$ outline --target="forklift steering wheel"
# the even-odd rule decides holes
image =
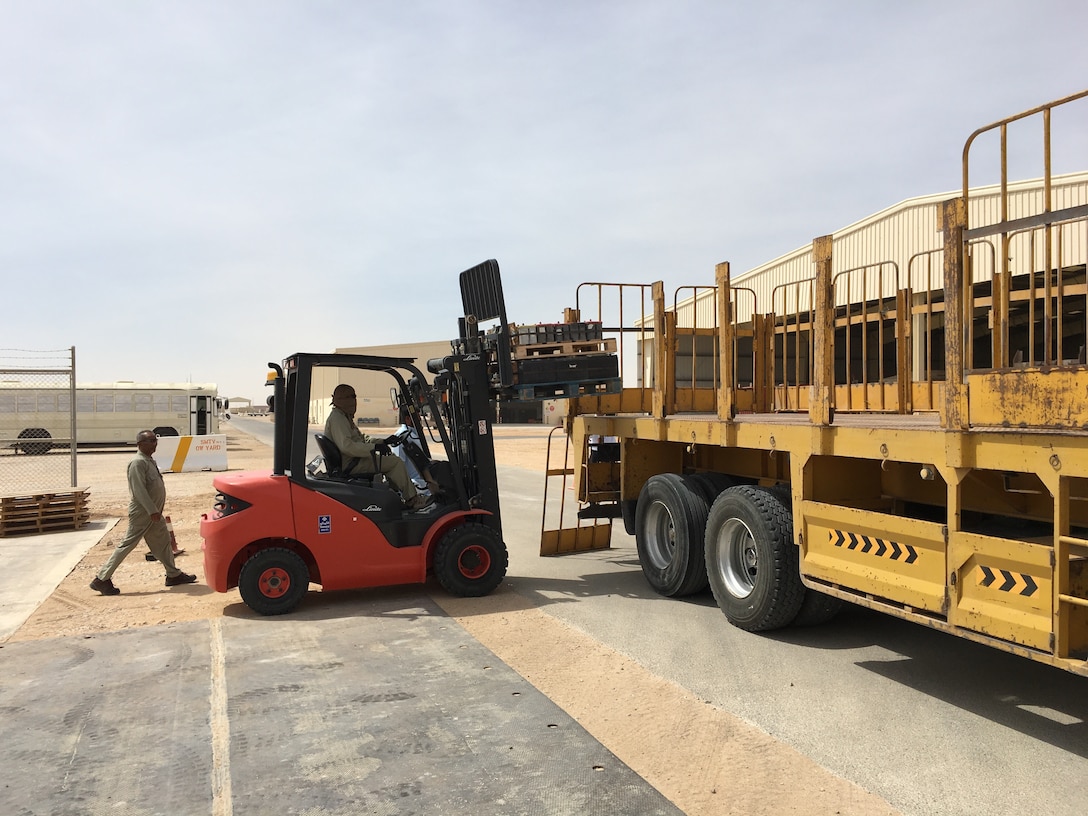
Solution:
[[[411,433],[411,429],[405,429],[407,430],[400,431],[391,435],[384,440],[387,445],[398,446],[404,443],[409,437]]]

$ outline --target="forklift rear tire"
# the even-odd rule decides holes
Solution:
[[[498,587],[505,576],[508,564],[508,554],[505,544],[494,530],[482,524],[466,523],[453,528],[444,535],[436,547],[433,564],[434,573],[445,590],[451,594],[464,597],[480,597],[488,594]]]
[[[309,574],[305,561],[296,553],[284,548],[269,548],[256,553],[243,564],[239,577],[239,590],[243,601],[252,609],[262,615],[276,615],[288,613],[294,609],[308,590]]]

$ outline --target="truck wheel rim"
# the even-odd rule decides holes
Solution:
[[[758,570],[758,556],[755,539],[749,527],[740,519],[732,518],[725,522],[719,530],[717,544],[717,564],[718,572],[730,594],[736,598],[747,598],[753,591]]]
[[[667,506],[660,502],[654,502],[647,510],[645,543],[650,562],[657,569],[666,569],[674,558],[676,546],[676,536],[674,520]]]
[[[469,579],[477,579],[486,575],[490,567],[491,561],[490,555],[485,547],[478,545],[472,545],[462,550],[458,559],[458,568],[462,576]]]
[[[291,583],[290,575],[284,569],[277,567],[270,567],[261,573],[258,584],[262,595],[269,598],[278,598],[282,596],[289,590]]]

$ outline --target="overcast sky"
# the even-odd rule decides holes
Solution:
[[[77,349],[78,380],[217,381],[221,394],[263,400],[266,365],[293,352],[453,338],[461,310],[457,273],[490,257],[500,261],[511,322],[558,322],[582,280],[710,284],[719,260],[741,273],[909,197],[958,189],[962,146],[973,129],[1088,87],[1088,2],[1014,2],[751,2],[435,1],[182,2],[0,1],[0,265],[3,282],[0,349]],[[1058,157],[1057,171],[1088,169],[1088,128],[1080,127]]]

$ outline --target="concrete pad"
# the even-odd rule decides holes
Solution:
[[[102,812],[260,814],[270,813],[359,814],[680,814],[679,810],[439,609],[423,591],[399,589],[361,594],[358,601],[309,604],[292,617],[256,618],[239,604],[236,617],[71,638],[9,644],[0,649],[0,706],[6,727],[0,762],[5,771],[0,813]]]
[[[93,546],[97,544],[116,523],[118,518],[92,522],[77,530],[20,536],[0,539],[0,642],[11,636],[50,595]]]

